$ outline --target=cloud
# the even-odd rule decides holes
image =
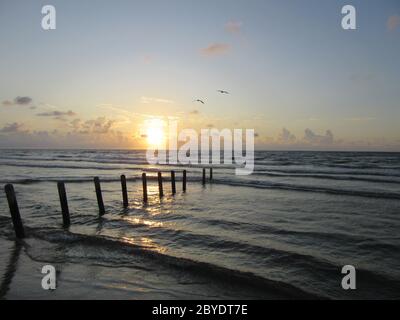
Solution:
[[[12,132],[5,134],[0,134],[0,147],[13,148],[78,148],[123,149],[138,146],[138,140],[134,139],[131,135],[112,130],[106,134],[84,134],[72,131],[65,132],[54,130],[36,130],[32,131],[26,130],[24,131]]]
[[[13,133],[20,132],[20,130],[23,126],[23,124],[15,122],[14,123],[8,124],[7,124],[2,128],[0,130],[1,133]]]
[[[37,116],[44,117],[59,117],[70,116],[68,117],[76,116],[76,113],[70,110],[65,112],[61,111],[57,111],[45,112],[36,114]]]
[[[362,73],[354,73],[349,76],[350,80],[354,82],[363,84],[369,82],[373,81],[377,79],[377,75],[374,73],[364,72],[360,72]]]
[[[278,140],[283,143],[294,143],[296,141],[296,137],[287,129],[286,128],[282,128],[282,130],[278,137]]]
[[[319,135],[314,133],[311,129],[307,128],[306,130],[305,128],[305,133],[304,140],[308,143],[315,145],[328,145],[333,143],[334,141],[334,137],[331,131],[329,130],[326,131],[325,135]]]
[[[72,117],[77,115],[76,113],[70,110],[65,112],[61,111],[56,111],[44,112],[36,114],[37,116],[42,117],[51,117],[56,120],[65,121],[63,122],[67,121],[67,117]]]
[[[241,30],[242,24],[242,22],[234,21],[230,21],[225,24],[225,31],[226,31],[232,34],[239,34]]]
[[[153,62],[153,58],[152,56],[147,54],[148,55],[145,55],[142,59],[143,63],[145,64],[149,64]]]
[[[205,48],[202,48],[201,50],[201,54],[204,56],[216,56],[225,54],[229,52],[231,48],[230,45],[222,43],[213,43],[211,44]]]
[[[12,106],[14,103],[13,102],[9,100],[6,100],[2,102],[2,105],[7,106]]]
[[[151,97],[142,96],[140,99],[141,103],[147,104],[152,103],[161,103],[170,104],[174,103],[174,101],[166,99]]]
[[[398,15],[392,15],[388,17],[387,22],[387,30],[390,31],[394,31],[400,24],[400,16]]]
[[[31,98],[27,96],[19,96],[14,99],[14,103],[18,105],[26,105],[32,102],[32,98]]]
[[[32,98],[31,98],[27,96],[17,96],[13,101],[7,100],[3,101],[2,104],[2,105],[6,106],[19,105],[28,105],[33,101]]]
[[[43,127],[36,129],[25,129],[24,125],[20,123],[13,123],[5,125],[2,129],[0,126],[0,147],[13,148],[108,148],[112,149],[115,148],[120,149],[136,147],[142,148],[143,141],[132,135],[132,131],[123,132],[116,129],[120,123],[118,120],[104,117],[100,117],[93,119],[82,120],[78,118],[68,120],[68,122],[58,130],[49,130]]]
[[[365,122],[374,120],[377,118],[371,117],[355,117],[351,118],[345,118],[346,121],[361,122]]]
[[[357,140],[335,138],[333,133],[328,129],[324,134],[317,134],[307,127],[304,137],[297,139],[290,132],[290,131],[284,128],[275,139],[263,135],[263,138],[256,141],[256,148],[263,150],[314,150],[348,151],[391,151],[398,152],[400,149],[400,140],[396,139],[375,138],[371,139],[366,138]],[[287,144],[283,142],[287,140]]]
[[[99,117],[96,119],[84,121],[83,121],[79,119],[75,119],[69,124],[73,127],[73,132],[83,134],[105,134],[110,132],[112,128],[116,123],[116,121],[107,119],[104,117]]]

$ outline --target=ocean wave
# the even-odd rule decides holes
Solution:
[[[318,186],[314,186],[295,184],[289,184],[276,182],[244,179],[218,178],[214,178],[212,183],[230,186],[263,189],[275,189],[291,191],[323,193],[338,195],[387,199],[400,199],[400,194],[398,193],[386,191],[382,192],[374,191],[367,191],[333,188]],[[0,184],[14,183],[15,184],[25,184],[25,185],[41,183],[63,181],[66,183],[88,183],[93,182],[93,177],[40,177],[36,178],[21,178],[12,180],[10,179],[0,180]],[[202,180],[199,172],[195,171],[188,171],[188,182],[198,182]],[[169,170],[147,169],[139,171],[154,173],[160,171],[168,173],[162,177],[164,181],[170,181]],[[120,181],[120,177],[104,177],[100,176],[101,183],[108,183]],[[138,173],[137,175],[127,175],[127,181],[136,181],[142,178]],[[147,178],[149,181],[153,181],[157,180],[157,176],[155,175],[148,175]],[[176,172],[176,181],[181,181],[182,179],[180,172]]]
[[[266,172],[274,173],[289,174],[319,174],[334,175],[343,174],[356,176],[360,175],[361,176],[373,176],[396,177],[400,177],[400,172],[392,172],[394,171],[388,172],[387,170],[377,171],[368,171],[362,170],[364,171],[354,170],[334,170],[336,171],[330,170],[310,168],[303,169],[299,168],[271,169],[264,167],[259,167],[255,166],[255,174]]]
[[[26,163],[4,162],[0,162],[1,165],[4,165],[14,167],[18,167],[39,168],[43,168],[68,169],[74,169],[107,170],[127,170],[138,169],[143,168],[139,166],[133,167],[134,166],[127,167],[123,167],[101,166],[77,166],[79,165],[71,166],[63,164],[52,164]]]
[[[116,252],[127,253],[133,257],[138,256],[145,258],[154,259],[165,267],[174,268],[198,276],[206,277],[217,282],[235,283],[237,285],[241,285],[274,294],[277,298],[294,299],[317,299],[326,298],[308,292],[290,284],[279,281],[269,279],[257,275],[253,273],[224,267],[209,263],[159,252],[150,248],[131,243],[123,240],[106,236],[101,236],[72,233],[66,230],[62,230],[50,228],[25,228],[28,237],[32,237],[46,241],[64,244],[70,248],[74,245],[100,247],[114,253]],[[1,221],[5,217],[0,217]]]
[[[322,187],[290,184],[278,183],[271,182],[267,181],[237,181],[225,179],[214,179],[213,183],[219,184],[223,184],[238,187],[246,187],[264,189],[277,189],[290,191],[309,192],[323,193],[339,195],[352,196],[372,198],[391,199],[400,199],[400,194],[391,192],[378,192],[366,191],[354,190],[338,189]]]
[[[132,257],[132,267],[136,269],[137,263],[133,263],[136,257],[154,260],[161,268],[172,268],[196,276],[201,276],[219,283],[230,283],[272,294],[277,298],[292,299],[329,299],[332,292],[325,295],[310,292],[298,286],[281,281],[273,280],[253,273],[226,267],[185,257],[181,257],[154,250],[150,247],[134,244],[125,240],[102,235],[90,235],[74,233],[64,230],[49,228],[26,228],[27,236],[50,242],[64,245],[70,249],[75,246],[93,247],[93,252],[99,252],[97,248],[114,253],[105,257],[101,256],[97,259],[84,255],[70,258],[66,261],[73,261],[77,259],[90,259],[93,264],[105,264],[110,268],[123,266],[130,267],[130,262],[124,263],[118,259],[118,253],[125,254]],[[385,292],[393,298],[400,288],[399,282],[385,275],[357,267],[357,281],[363,285],[371,286],[371,292],[375,292],[373,288],[378,287],[385,288]],[[283,255],[276,261],[283,266],[289,265],[310,270],[314,273],[319,271],[323,267],[330,275],[340,273],[340,266],[332,265],[322,266],[321,262],[308,259],[300,264],[292,261],[291,255]],[[50,257],[46,256],[46,263]],[[146,270],[145,265],[142,270]]]
[[[282,177],[305,178],[312,178],[328,180],[351,181],[375,182],[376,183],[385,183],[400,184],[400,180],[386,179],[369,178],[349,176],[345,176],[341,175],[343,173],[335,173],[330,175],[326,174],[317,174],[311,173],[307,174],[295,173],[289,174],[281,173],[277,173],[265,171],[255,171],[254,175],[274,177]]]
[[[360,249],[383,250],[390,252],[396,252],[398,246],[389,243],[376,240],[355,234],[326,232],[306,231],[276,228],[276,227],[269,225],[249,223],[249,222],[224,220],[218,219],[212,219],[203,217],[199,218],[193,215],[189,218],[195,222],[210,226],[214,225],[225,229],[242,231],[244,230],[251,234],[259,234],[280,235],[287,236],[287,239],[301,239],[308,238],[313,241],[323,241],[329,243],[335,243],[335,245],[339,246],[345,243],[356,243]],[[396,240],[400,242],[400,237]]]
[[[8,179],[0,180],[0,184],[9,184],[7,183],[27,185],[42,183],[51,183],[61,181],[69,184],[92,183],[95,175],[92,176],[84,177],[65,177],[61,176],[51,177],[21,178],[13,179]],[[130,181],[133,182],[141,179],[141,172],[152,173],[154,174],[150,175],[146,175],[147,180],[151,181],[155,181],[159,178],[154,173],[160,172],[164,173],[163,177],[163,181],[170,181],[171,179],[169,174],[170,170],[149,169],[145,169],[135,174],[126,175],[126,181]],[[100,179],[102,183],[111,183],[120,181],[120,177],[116,175],[115,177],[103,176],[99,175]],[[175,181],[182,181],[181,171],[175,171]],[[202,178],[190,177],[187,181],[200,181]],[[189,175],[192,172],[187,171]]]

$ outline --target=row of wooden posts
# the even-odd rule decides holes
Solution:
[[[25,233],[22,221],[20,215],[19,209],[13,185],[8,183],[5,187],[5,191],[15,232],[17,238],[21,239],[25,237]],[[70,216],[65,186],[64,182],[60,181],[57,184],[64,227],[68,227],[70,224]],[[99,209],[99,216],[106,214],[104,204],[99,177],[95,177],[94,180],[96,196]],[[129,205],[126,178],[126,176],[121,174],[121,181],[123,205],[126,209]],[[146,173],[142,173],[143,199],[144,204],[148,202],[147,183],[147,178]],[[162,172],[158,172],[157,175],[158,179],[159,195],[160,198],[164,197]],[[171,170],[171,186],[172,194],[176,194],[175,171]],[[186,193],[187,175],[186,170],[183,170],[182,191]],[[203,167],[202,174],[202,185],[206,185],[206,169]],[[210,167],[210,180],[213,180],[213,171]]]

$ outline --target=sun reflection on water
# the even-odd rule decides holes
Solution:
[[[164,223],[162,222],[158,222],[145,219],[140,218],[128,217],[124,217],[123,219],[128,222],[132,224],[142,224],[151,227],[163,227],[164,225]]]
[[[135,237],[137,238],[122,236],[121,241],[125,242],[125,243],[141,247],[148,249],[150,249],[159,253],[163,253],[167,252],[167,248],[160,245],[156,243],[151,239],[147,237]]]

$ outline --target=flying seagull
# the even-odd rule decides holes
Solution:
[[[203,104],[205,104],[203,100],[199,99],[195,100],[195,102],[199,102]]]
[[[229,94],[229,92],[224,90],[216,90],[222,94]]]

